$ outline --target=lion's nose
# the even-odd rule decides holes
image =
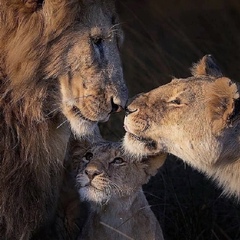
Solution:
[[[123,107],[115,103],[113,98],[111,98],[111,106],[112,108],[111,113],[118,112],[122,111],[123,109]]]

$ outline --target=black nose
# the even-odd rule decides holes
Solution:
[[[101,174],[101,172],[96,168],[86,168],[85,171],[86,176],[87,175],[90,180],[94,179],[95,176],[96,178],[96,176]]]
[[[112,108],[111,113],[118,112],[119,112],[123,110],[122,106],[115,104],[113,98],[111,98],[111,104]]]

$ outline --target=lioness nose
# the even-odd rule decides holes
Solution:
[[[132,113],[136,112],[138,109],[131,110],[126,107],[125,110],[125,116],[127,116]]]
[[[122,106],[118,105],[115,103],[114,104],[114,100],[115,99],[111,98],[111,104],[112,108],[111,113],[118,112],[122,111],[123,110]]]
[[[101,174],[101,173],[97,168],[93,167],[87,167],[85,170],[85,174],[87,175],[90,180],[94,179],[95,176],[96,178],[96,176]]]

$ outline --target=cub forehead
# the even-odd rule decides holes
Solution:
[[[106,163],[108,162],[109,163],[115,159],[113,158],[122,158],[122,161],[123,159],[125,163],[139,162],[140,160],[141,159],[137,156],[134,156],[130,155],[126,152],[125,151],[122,145],[122,143],[118,142],[107,142],[103,141],[105,142],[100,142],[93,144],[90,148],[86,149],[84,154],[82,155],[84,159],[85,158],[87,153],[93,154],[92,155],[90,160],[90,164],[91,163],[99,161]]]

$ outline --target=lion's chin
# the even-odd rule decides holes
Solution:
[[[81,113],[80,109],[76,107],[73,105],[63,104],[62,109],[62,111],[65,116],[69,122],[73,133],[80,137],[84,137],[92,135],[92,134],[95,130],[97,126],[97,121],[94,121],[87,118]]]
[[[86,121],[88,120],[84,120],[78,117],[76,117],[69,120],[70,122],[71,128],[72,130],[77,136],[82,137],[86,137],[93,134],[93,133],[97,127],[97,123]]]
[[[139,158],[149,155],[157,154],[161,151],[157,149],[157,143],[156,141],[149,138],[144,138],[133,134],[128,132],[126,132],[126,133],[123,140],[123,146],[127,154],[132,155]]]

